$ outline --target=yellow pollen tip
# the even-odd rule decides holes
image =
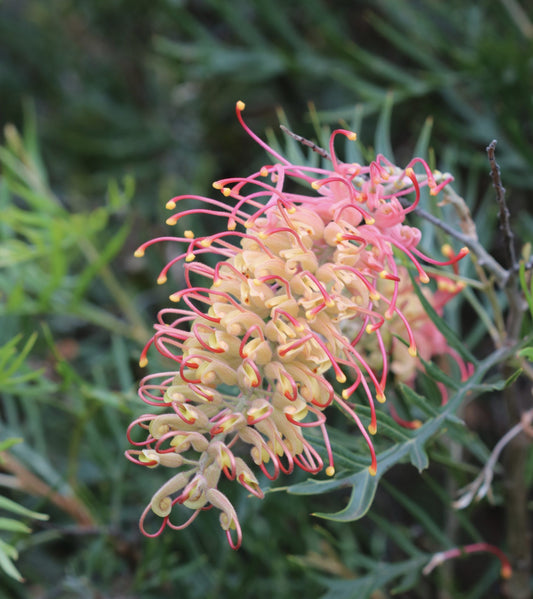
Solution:
[[[417,351],[416,347],[412,346],[409,346],[408,351],[409,355],[413,357],[416,357],[417,355]]]
[[[426,273],[422,273],[420,276],[420,282],[424,284],[425,284],[429,283],[430,279],[428,275]]]
[[[380,403],[384,403],[386,402],[386,398],[385,394],[381,393],[377,393],[379,394],[376,394],[376,400]]]
[[[230,196],[231,192],[231,188],[227,187],[223,187],[225,188],[222,188],[222,192],[225,197],[226,197]]]
[[[319,181],[314,181],[311,183],[311,187],[316,190],[320,188],[321,186],[321,182]]]
[[[148,359],[146,357],[142,357],[139,361],[139,366],[142,368],[146,367],[148,363]]]
[[[216,181],[212,183],[212,187],[215,189],[219,190],[222,189],[223,185],[220,182]]]
[[[377,472],[377,467],[373,465],[369,466],[368,470],[371,476],[375,476]]]
[[[290,214],[294,214],[296,211],[296,207],[294,206],[290,206],[292,207],[287,208],[287,213]]]
[[[165,220],[166,224],[171,226],[175,225],[177,220],[176,217],[177,216],[172,216]]]
[[[139,258],[144,256],[145,254],[144,249],[140,248],[136,250],[135,249],[134,256],[138,258]]]
[[[373,424],[370,424],[368,428],[368,431],[370,435],[375,435],[377,431],[377,426]]]
[[[212,240],[208,239],[204,239],[199,242],[199,244],[200,246],[206,248],[211,246],[212,244]]]
[[[365,329],[366,333],[370,335],[371,334],[374,332],[373,326],[370,324],[368,324]]]
[[[355,141],[357,138],[357,134],[354,132],[350,132],[350,134],[346,137],[351,141]]]
[[[195,255],[194,253],[190,253],[186,255],[185,260],[186,262],[190,262],[194,260],[195,259]]]
[[[461,254],[466,255],[470,253],[470,251],[468,247],[465,246],[461,248],[460,253]]]
[[[451,257],[453,254],[453,250],[451,246],[452,245],[445,243],[441,248],[441,252],[444,256],[449,257]]]
[[[370,293],[369,298],[373,301],[375,302],[379,300],[380,299],[380,295],[376,292],[377,293]]]
[[[181,298],[179,294],[180,293],[174,293],[176,294],[172,294],[169,296],[169,300],[176,303],[177,302],[179,302]]]
[[[430,194],[430,196],[434,196],[438,195],[439,191],[434,187],[432,187],[429,192]]]
[[[160,275],[157,279],[157,284],[159,285],[163,284],[167,282],[167,277],[164,275]]]
[[[331,477],[334,476],[335,472],[335,468],[332,466],[328,466],[325,471],[326,475]]]
[[[343,372],[338,372],[336,375],[336,379],[339,383],[343,383],[346,382],[346,377]]]
[[[245,109],[245,104],[244,102],[239,100],[238,102],[237,100],[236,106],[237,110],[242,111]]]
[[[406,167],[405,174],[408,178],[409,177],[414,174],[414,170],[410,167],[408,167],[407,169]]]
[[[195,237],[193,232],[191,230],[188,230],[184,231],[184,237],[188,239],[193,239]]]
[[[166,209],[171,210],[175,209],[176,207],[176,202],[172,200],[170,200],[166,203],[165,207]]]
[[[346,389],[344,389],[341,394],[343,399],[346,400],[350,397],[350,392]]]
[[[264,177],[268,176],[268,169],[264,166],[260,169],[259,174]]]
[[[507,564],[506,564],[501,568],[500,572],[500,576],[504,579],[508,579],[511,578],[513,572],[511,566]]]
[[[379,275],[381,279],[385,279],[386,278],[388,274],[386,270],[382,270],[379,274]]]
[[[375,223],[375,219],[374,218],[369,216],[370,217],[365,217],[365,224],[369,225],[373,225]]]
[[[411,422],[411,426],[414,428],[412,429],[418,429],[422,426],[423,422],[417,419],[418,420],[414,420]]]

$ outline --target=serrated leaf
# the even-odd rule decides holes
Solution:
[[[342,510],[333,514],[321,513],[314,513],[315,516],[325,519],[344,522],[353,521],[361,518],[367,513],[371,506],[374,498],[381,475],[372,476],[366,468],[352,477],[352,492],[347,506]]]

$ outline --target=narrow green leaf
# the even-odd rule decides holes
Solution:
[[[17,520],[10,518],[0,517],[0,530],[3,530],[13,532],[24,533],[29,534],[31,531],[31,529],[23,523]]]
[[[17,559],[18,555],[17,551],[10,545],[9,545],[0,539],[0,568],[9,576],[19,582],[23,582],[23,577],[14,565],[12,559]]]
[[[39,513],[24,507],[17,503],[5,497],[0,496],[0,509],[1,509],[27,517],[40,520],[48,520],[49,516],[46,514]]]
[[[394,163],[394,157],[390,138],[391,120],[392,109],[394,104],[394,96],[392,92],[390,92],[385,96],[385,100],[381,111],[376,128],[375,137],[375,142],[374,140],[376,154],[383,154]]]
[[[474,364],[478,362],[474,355],[469,350],[452,329],[436,311],[421,291],[419,286],[410,272],[414,290],[424,309],[424,310],[428,316],[444,336],[449,345],[458,352],[463,359]]]

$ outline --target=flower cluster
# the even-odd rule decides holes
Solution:
[[[187,195],[174,198],[166,206],[173,211],[184,200],[196,200],[198,207],[178,211],[166,221],[172,226],[185,217],[215,216],[225,221],[224,231],[199,237],[187,229],[181,237],[162,237],[143,244],[135,254],[140,257],[151,243],[174,240],[184,244],[184,251],[170,261],[159,275],[158,282],[165,283],[169,269],[180,262],[187,285],[169,298],[179,306],[160,310],[153,336],[140,357],[144,366],[149,346],[176,364],[175,370],[145,377],[140,386],[140,397],[155,410],[134,420],[127,435],[134,448],[127,453],[130,460],[148,467],[165,466],[176,472],[155,494],[141,517],[141,529],[150,536],[158,535],[167,526],[178,530],[188,525],[201,510],[214,507],[220,510],[220,523],[234,549],[241,544],[241,528],[234,507],[218,487],[220,476],[236,481],[257,497],[264,496],[252,468],[254,464],[271,480],[298,467],[314,475],[324,468],[323,459],[305,435],[311,426],[323,435],[327,456],[326,475],[334,475],[333,457],[325,424],[324,409],[334,403],[351,418],[368,446],[371,473],[376,474],[377,464],[371,437],[378,430],[374,401],[383,402],[390,361],[383,333],[394,323],[394,332],[406,340],[406,354],[413,360],[418,352],[412,323],[401,301],[407,263],[422,283],[430,281],[419,260],[430,260],[419,251],[420,231],[403,222],[419,201],[420,187],[426,185],[434,196],[452,178],[432,173],[425,162],[417,158],[401,170],[379,155],[369,166],[341,163],[334,154],[334,139],[339,136],[355,139],[355,133],[341,129],[334,131],[330,140],[331,169],[293,165],[252,133],[242,119],[243,103],[237,102],[237,116],[244,129],[277,160],[247,177],[227,178],[213,184],[223,197],[216,199]],[[365,426],[357,412],[356,391],[370,406],[370,420]],[[150,511],[163,519],[156,533],[145,532],[144,521]],[[180,525],[172,521],[178,505],[191,509],[190,518]],[[213,267],[198,258],[213,253],[218,261]],[[462,250],[442,264],[455,264],[468,250]],[[132,430],[141,427],[146,437],[134,441]],[[375,349],[369,353],[369,338]],[[413,172],[419,164],[422,174]]]

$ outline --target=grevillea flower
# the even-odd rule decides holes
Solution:
[[[140,384],[140,397],[155,410],[134,420],[127,436],[135,448],[126,453],[133,462],[149,467],[164,466],[176,472],[155,494],[141,517],[141,529],[149,536],[156,536],[167,526],[178,530],[188,525],[204,508],[216,507],[232,548],[241,544],[241,527],[234,507],[217,486],[221,476],[234,480],[260,499],[263,495],[254,471],[256,465],[270,480],[297,467],[315,475],[324,468],[323,459],[307,438],[306,431],[314,427],[322,433],[327,455],[326,475],[334,475],[333,457],[326,427],[325,409],[335,403],[354,423],[368,447],[370,473],[375,474],[378,466],[371,437],[378,431],[374,401],[383,402],[390,362],[382,336],[388,324],[397,321],[394,332],[406,339],[408,356],[413,360],[417,353],[414,329],[399,301],[407,263],[423,284],[430,280],[419,260],[430,260],[419,251],[420,231],[404,222],[419,201],[419,187],[426,185],[435,196],[452,177],[432,174],[425,161],[414,159],[404,168],[396,167],[380,155],[368,166],[342,163],[334,153],[334,141],[339,136],[354,140],[355,133],[342,129],[334,131],[330,140],[331,169],[292,164],[260,140],[242,120],[243,102],[237,102],[237,117],[245,130],[276,159],[249,176],[224,179],[213,183],[222,199],[185,195],[170,200],[166,206],[173,211],[184,200],[195,200],[199,206],[177,212],[166,221],[171,226],[188,217],[214,216],[225,219],[225,230],[199,238],[189,229],[180,236],[156,238],[140,246],[135,255],[142,256],[148,246],[161,241],[178,241],[184,249],[163,268],[157,282],[165,283],[169,269],[181,262],[187,286],[169,296],[178,305],[160,310],[153,336],[142,353],[140,365],[146,365],[149,346],[176,364],[175,370],[146,376]],[[356,391],[370,406],[370,421],[366,426],[357,413]],[[144,521],[150,511],[163,519],[154,533],[145,532]],[[192,511],[182,524],[174,523],[181,512],[180,505]],[[377,347],[378,359],[369,360],[368,339]],[[146,436],[140,441],[132,439],[132,429],[141,427]],[[211,253],[219,260],[213,267],[201,259]],[[453,264],[468,251],[462,250],[442,264]],[[422,174],[413,172],[419,164]]]

